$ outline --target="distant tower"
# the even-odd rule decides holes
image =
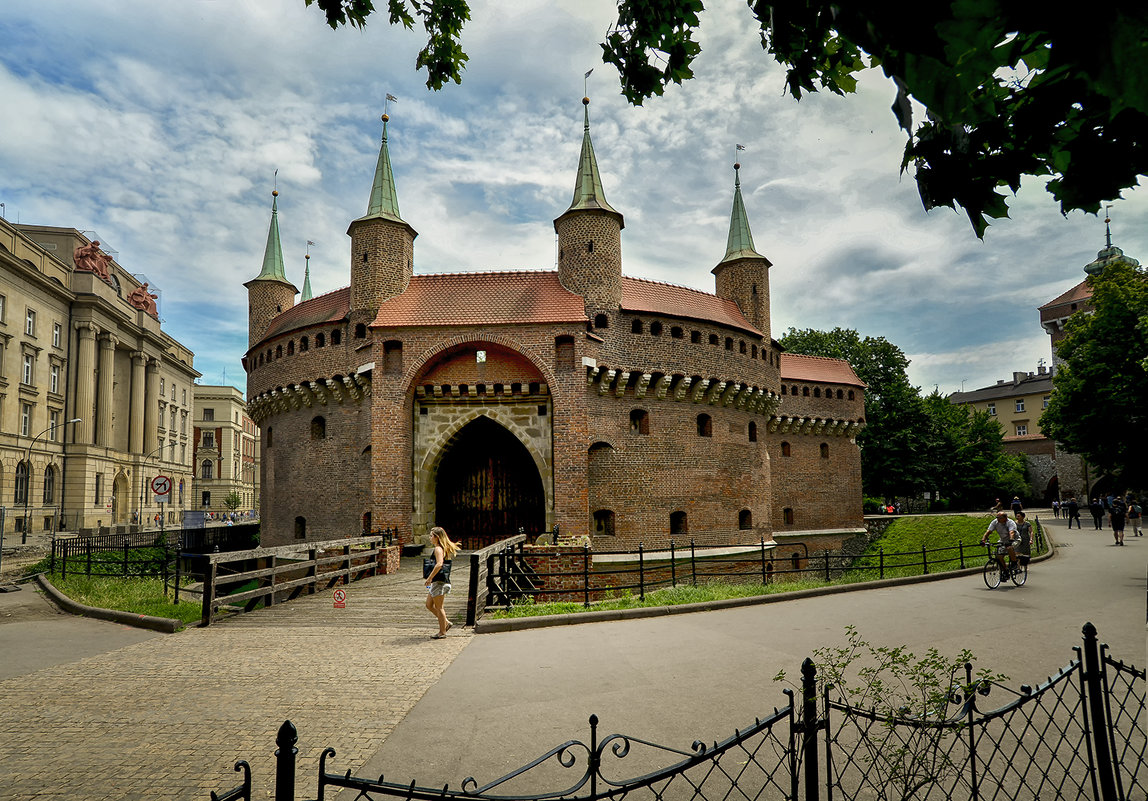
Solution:
[[[418,234],[400,215],[387,144],[387,129],[388,115],[382,114],[382,138],[367,213],[350,224],[347,232],[351,239],[351,293],[350,308],[352,324],[365,323],[369,325],[381,303],[404,292],[413,273],[413,243]]]
[[[617,313],[621,302],[621,252],[620,233],[624,226],[624,217],[606,202],[590,135],[588,112],[589,98],[584,96],[584,134],[572,204],[554,223],[559,248],[558,267],[559,280],[565,288],[584,297],[586,314],[592,319],[598,312]]]
[[[771,336],[770,329],[769,260],[755,250],[740,188],[740,163],[735,163],[735,186],[733,206],[725,256],[712,271],[715,276],[716,292],[717,296],[735,301],[744,315],[754,326],[764,333],[767,344]]]
[[[249,321],[249,349],[262,339],[272,320],[285,310],[293,306],[297,288],[286,279],[277,216],[277,190],[272,192],[273,198],[271,220],[268,232],[262,269],[258,276],[243,285],[248,289]]]
[[[313,294],[310,282],[309,271],[309,265],[310,255],[308,252],[305,256],[305,277],[300,299],[300,303],[313,299]]]

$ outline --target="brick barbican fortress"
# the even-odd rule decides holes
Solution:
[[[559,528],[561,538],[590,536],[597,548],[666,547],[671,537],[681,545],[726,546],[772,540],[839,541],[862,531],[860,454],[854,438],[864,423],[863,384],[845,361],[784,353],[770,333],[769,260],[755,250],[737,178],[726,253],[714,268],[716,294],[622,275],[621,240],[624,217],[606,202],[590,137],[588,109],[572,204],[553,222],[558,237],[558,270],[413,274],[415,229],[400,216],[387,145],[386,118],[367,214],[350,222],[351,286],[311,298],[309,272],[301,295],[285,277],[274,199],[262,272],[245,284],[249,293],[248,405],[261,433],[261,513],[264,545],[331,539],[396,526],[402,542],[420,542],[436,523],[463,540]]]

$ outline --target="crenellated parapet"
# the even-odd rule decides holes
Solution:
[[[371,393],[371,372],[362,372],[348,375],[336,375],[330,378],[320,378],[266,390],[248,400],[248,412],[253,421],[260,425],[274,415],[304,409],[311,409],[330,404],[351,404],[362,403]]]
[[[588,367],[586,375],[587,387],[602,396],[611,394],[616,398],[671,400],[675,402],[728,407],[753,414],[772,415],[776,411],[781,399],[777,393],[760,386],[753,386],[739,380],[639,372],[599,365]],[[636,381],[630,382],[635,373],[639,374]]]
[[[827,436],[837,436],[848,437],[852,442],[864,425],[864,420],[825,419],[819,418],[784,416],[774,416],[770,418],[768,429],[770,433],[791,434],[815,434]]]

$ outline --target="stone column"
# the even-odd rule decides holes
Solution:
[[[159,446],[158,435],[159,393],[159,362],[155,359],[148,359],[146,367],[146,375],[143,422],[144,428],[144,453],[151,453]]]
[[[131,353],[132,364],[131,377],[130,411],[129,415],[130,427],[129,448],[132,453],[144,454],[146,424],[145,419],[146,414],[145,399],[145,373],[146,355],[141,350]]]
[[[92,444],[95,425],[93,417],[93,407],[95,380],[95,340],[97,329],[89,322],[77,322],[76,327],[78,338],[78,350],[76,366],[74,415],[83,420],[72,429],[72,441],[77,443]]]
[[[112,446],[112,419],[114,372],[114,353],[117,339],[110,334],[104,334],[99,341],[99,376],[97,401],[96,444],[107,447]]]

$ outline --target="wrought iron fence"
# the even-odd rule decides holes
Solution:
[[[338,752],[328,747],[319,758],[318,801],[330,790],[352,790],[357,801],[399,798],[426,801],[593,801],[604,799],[719,801],[802,801],[909,798],[1002,801],[1062,798],[1120,801],[1145,798],[1145,672],[1109,657],[1090,622],[1083,627],[1083,647],[1074,647],[1076,657],[1043,684],[1016,691],[974,679],[969,665],[961,693],[951,699],[956,711],[941,721],[884,715],[850,706],[828,686],[819,688],[816,665],[805,660],[799,697],[785,689],[786,704],[713,746],[696,740],[688,749],[669,747],[635,736],[615,734],[599,738],[597,716],[591,716],[588,742],[570,739],[513,772],[483,783],[467,777],[456,789],[365,778],[328,770]],[[295,801],[297,731],[288,720],[277,733],[275,801]],[[244,774],[243,784],[211,799],[251,800],[253,791],[249,765],[241,760],[234,768]],[[1004,690],[1013,696],[997,710],[981,711],[979,699]]]

